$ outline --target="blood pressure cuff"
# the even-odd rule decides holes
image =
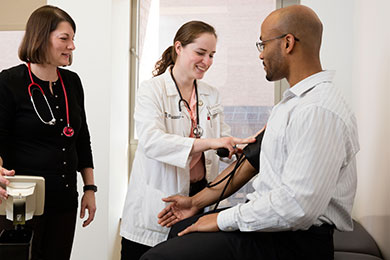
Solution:
[[[262,131],[257,137],[256,135],[256,140],[254,143],[248,144],[243,150],[244,155],[245,153],[245,157],[254,168],[259,172],[259,154],[260,156],[261,145],[264,134],[265,131]]]

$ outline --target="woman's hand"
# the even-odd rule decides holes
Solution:
[[[225,148],[228,149],[229,153],[229,159],[231,158],[233,154],[237,153],[242,152],[242,148],[237,147],[237,145],[244,144],[252,143],[256,141],[257,140],[253,137],[244,138],[228,137],[221,137],[223,138],[211,139],[211,149]]]
[[[192,216],[198,213],[200,209],[194,205],[191,197],[188,197],[179,195],[175,195],[165,198],[161,199],[165,202],[170,202],[170,204],[166,207],[158,214],[158,218],[159,218],[158,222],[161,226],[170,227],[176,223],[184,219]]]
[[[4,176],[13,176],[15,175],[15,171],[13,170],[8,170],[0,166],[0,197],[5,200],[6,199],[8,198],[8,195],[6,191],[7,190],[2,187],[8,186],[9,182]],[[2,200],[0,200],[0,203],[2,203]]]
[[[82,226],[85,227],[89,225],[94,219],[96,209],[95,192],[91,190],[86,190],[88,191],[85,191],[81,201],[81,203],[80,218],[83,219],[84,218],[86,209],[88,209],[88,216],[87,220],[84,221]]]
[[[198,138],[194,140],[193,146],[190,154],[207,151],[208,150],[213,149],[215,150],[219,148],[226,148],[229,152],[229,159],[231,158],[233,154],[237,153],[239,150],[236,145],[239,144],[245,144],[252,143],[256,141],[256,139],[252,137],[246,138],[226,137],[223,137],[219,138]]]

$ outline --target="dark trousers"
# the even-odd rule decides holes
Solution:
[[[262,232],[216,232],[204,233],[198,232],[185,235],[182,237],[176,237],[177,233],[196,221],[201,216],[199,215],[180,222],[173,226],[169,235],[170,239],[161,243],[148,251],[142,256],[141,260],[194,260],[202,259],[225,260],[275,260],[328,260],[333,259],[333,227],[329,225],[323,225],[319,227],[312,227],[308,230],[304,231]]]
[[[126,238],[122,237],[121,244],[121,260],[137,260],[147,251],[151,248],[151,247],[128,240]],[[190,186],[190,196],[194,195],[203,189],[207,185],[207,181],[204,177],[203,179],[195,183],[191,183]]]
[[[75,227],[77,215],[77,209],[63,212],[46,212],[41,216],[34,216],[33,219],[26,222],[25,228],[30,229],[34,231],[32,245],[32,260],[69,260],[71,253],[73,243]],[[14,228],[11,220],[6,220],[5,216],[0,216],[0,231],[4,229],[10,230]]]
[[[151,248],[151,247],[128,240],[123,237],[122,236],[121,247],[121,260],[139,260],[142,255]]]

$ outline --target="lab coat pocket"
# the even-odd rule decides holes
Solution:
[[[145,190],[143,191],[145,195],[145,199],[142,206],[142,215],[144,228],[153,231],[163,233],[167,233],[168,229],[158,224],[158,219],[157,215],[166,205],[161,199],[168,196],[161,191],[148,185],[147,184]]]
[[[214,136],[214,133],[219,133],[220,129],[220,120],[221,120],[220,116],[223,112],[223,108],[221,104],[214,104],[216,105],[207,106],[207,117],[206,132],[212,135],[205,136],[208,138],[215,138],[220,136]]]
[[[212,119],[213,118],[217,116],[217,115],[222,113],[223,112],[223,108],[221,104],[213,104],[215,105],[207,106],[207,108],[208,112]]]

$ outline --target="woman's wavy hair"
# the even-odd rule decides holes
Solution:
[[[188,44],[192,43],[196,39],[203,33],[208,33],[212,34],[217,38],[216,32],[214,28],[210,25],[204,22],[200,21],[191,21],[182,25],[177,32],[175,36],[173,41],[173,45],[167,48],[163,53],[160,60],[157,61],[155,65],[155,70],[152,72],[153,76],[157,76],[163,74],[169,66],[174,65],[176,61],[177,54],[174,48],[174,42],[179,41],[184,48]]]
[[[50,33],[54,31],[61,22],[68,22],[72,27],[74,32],[76,32],[76,26],[74,20],[63,10],[57,7],[49,5],[45,5],[35,10],[28,19],[26,26],[25,34],[19,49],[19,57],[22,61],[39,64],[43,64],[49,62],[47,54],[48,54]],[[70,57],[70,66],[72,62],[72,57]]]

